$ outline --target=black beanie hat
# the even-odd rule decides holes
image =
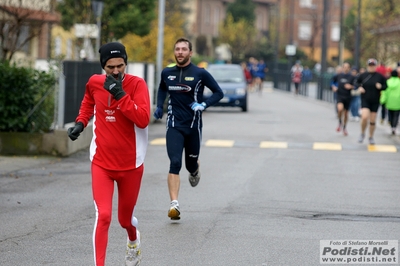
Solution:
[[[100,62],[103,70],[105,66],[107,61],[112,58],[123,58],[126,65],[127,63],[127,56],[125,48],[125,46],[118,42],[110,42],[101,46],[99,50],[100,56]]]

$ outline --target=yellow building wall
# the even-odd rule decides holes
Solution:
[[[306,53],[309,57],[310,58],[317,62],[321,62],[321,48],[319,47],[314,48],[314,55],[311,55],[311,51],[310,47],[300,47],[300,49]],[[338,57],[339,52],[338,49],[339,48],[328,48],[327,51],[327,60],[328,62],[332,62],[331,58],[334,57]],[[345,60],[353,57],[352,53],[350,51],[346,50],[344,50],[343,53],[343,58],[344,62]]]
[[[55,25],[52,28],[52,52],[51,50],[52,57],[61,56],[65,59],[77,59],[80,57],[75,48],[76,46],[76,39],[75,34],[73,29],[70,31],[65,31],[61,26]],[[68,48],[68,47],[68,42],[70,46],[70,48]],[[59,44],[59,47],[55,47],[58,46]],[[70,51],[67,50],[69,49]]]

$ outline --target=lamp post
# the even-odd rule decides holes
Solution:
[[[160,0],[159,2],[158,31],[157,48],[156,69],[157,78],[156,79],[156,88],[157,86],[157,89],[161,79],[162,66],[163,62],[163,57],[164,37],[164,30],[165,10],[165,0]]]
[[[96,22],[98,30],[98,34],[96,40],[96,53],[97,55],[100,48],[101,32],[101,19],[104,5],[103,0],[92,0],[92,8],[96,18]]]
[[[329,1],[328,0],[324,0],[323,13],[322,33],[322,39],[321,46],[322,44],[321,51],[321,74],[325,74],[325,73],[327,69],[327,44],[328,46],[327,39],[327,28],[329,23],[328,20],[329,20],[328,15],[329,6],[328,8]]]
[[[361,0],[358,0],[357,15],[356,33],[355,42],[355,57],[354,55],[355,62],[355,66],[358,70],[360,66],[360,50],[361,38],[360,34],[361,26]]]
[[[344,24],[343,20],[344,16],[344,0],[340,0],[340,26],[339,47],[338,60],[338,64],[341,65],[343,64],[343,60],[344,44],[343,32],[344,28]]]
[[[294,23],[294,0],[291,0],[289,8],[289,24],[288,22],[289,28],[289,45],[287,45],[287,50],[286,54],[288,57],[288,73],[289,73],[287,85],[287,91],[291,92],[291,76],[292,60],[293,58],[296,54],[296,50],[294,50],[295,46],[293,45]]]
[[[323,5],[323,16],[322,31],[321,52],[321,64],[320,81],[318,93],[318,99],[322,99],[323,97],[323,92],[324,86],[326,83],[327,60],[327,29],[329,22],[328,23],[329,18],[328,15],[329,5],[328,7],[329,2],[328,0],[324,0]]]
[[[278,88],[278,68],[279,52],[279,48],[280,38],[279,40],[280,32],[280,2],[278,1],[275,5],[275,14],[276,18],[275,20],[276,25],[275,34],[275,44],[274,63],[273,76],[274,88]]]

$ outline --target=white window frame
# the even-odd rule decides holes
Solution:
[[[72,51],[73,43],[71,39],[68,39],[66,42],[66,59],[71,59],[72,57]]]
[[[216,7],[214,10],[214,26],[213,24],[214,31],[214,35],[216,35],[217,36],[219,32],[219,26],[221,18],[221,16],[220,7]]]
[[[214,24],[218,25],[220,21],[220,8],[218,7],[216,7],[214,11]]]
[[[209,4],[206,4],[204,8],[205,12],[203,13],[205,13],[204,16],[204,20],[205,24],[209,25],[210,23],[211,25],[211,8]]]
[[[262,13],[256,13],[256,25],[257,29],[262,30],[264,30],[264,18]]]
[[[330,40],[335,42],[339,42],[340,40],[340,23],[333,22],[332,24],[331,22],[330,33]]]
[[[302,7],[310,8],[313,7],[312,0],[299,0],[299,6]]]
[[[312,22],[310,21],[299,21],[298,28],[298,36],[299,40],[304,40],[306,41],[311,39],[312,35]]]
[[[62,38],[60,36],[56,36],[54,40],[54,52],[55,56],[57,56],[61,55],[62,51]]]

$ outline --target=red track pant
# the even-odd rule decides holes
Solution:
[[[97,266],[104,266],[108,239],[108,230],[111,222],[112,212],[112,203],[114,188],[114,182],[117,182],[118,194],[118,219],[121,227],[126,229],[130,240],[136,240],[136,228],[132,223],[134,216],[134,210],[137,200],[141,184],[141,181],[144,169],[143,165],[136,169],[124,171],[113,171],[104,169],[92,163],[92,187],[96,216],[93,235],[94,256],[95,264]]]

